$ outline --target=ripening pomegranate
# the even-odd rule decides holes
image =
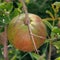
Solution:
[[[24,23],[25,19],[25,14],[20,14],[22,15],[19,15],[12,19],[8,26],[8,40],[12,43],[14,47],[22,51],[27,52],[35,51],[35,48],[33,43],[30,37],[29,30],[28,31],[28,26]],[[35,44],[37,48],[37,49],[44,43],[46,36],[46,28],[43,22],[42,23],[42,19],[38,16],[34,14],[29,13],[28,15],[30,19],[30,25],[29,23],[30,27],[31,31],[32,31]]]

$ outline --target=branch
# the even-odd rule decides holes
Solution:
[[[3,42],[2,42],[4,46],[4,60],[8,60],[8,52],[7,41],[7,27],[5,25],[5,28],[4,32],[1,33],[1,38]]]
[[[50,40],[49,51],[48,60],[51,60],[51,50],[52,44],[51,46],[51,42]]]
[[[39,54],[35,43],[34,38],[32,35],[32,33],[29,23],[30,25],[30,20],[28,14],[27,8],[24,1],[22,0],[18,0],[23,4],[23,8],[25,13],[25,23],[28,27],[30,37],[33,43],[35,49],[37,53],[38,54]]]

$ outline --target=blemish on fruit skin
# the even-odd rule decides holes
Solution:
[[[28,28],[27,25],[24,24],[23,22],[24,22],[24,18],[23,17],[21,17],[23,14],[20,16],[15,17],[10,23],[8,27],[8,40],[11,41],[14,47],[22,51],[26,52],[35,51],[35,49],[29,34]],[[29,14],[29,18],[32,20],[30,24],[30,27],[32,31],[32,33],[38,35],[38,36],[46,37],[46,29],[44,23],[41,21],[41,18],[36,15],[33,14]],[[44,43],[45,39],[42,39],[35,36],[33,36],[34,37],[34,41],[35,41],[37,48],[39,48]],[[13,24],[11,25],[11,24]],[[21,17],[21,18],[20,18]],[[19,21],[18,21],[19,20]],[[11,40],[12,39],[12,40]]]

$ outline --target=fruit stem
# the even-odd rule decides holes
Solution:
[[[25,20],[24,22],[27,26],[30,22],[30,20],[28,16],[28,11],[26,6],[24,0],[18,0],[23,4],[23,8],[25,13]]]
[[[29,32],[30,36],[31,39],[35,49],[37,54],[39,54],[35,43],[34,38],[33,38],[31,29],[29,23],[30,25],[30,20],[28,14],[27,8],[25,4],[24,0],[18,0],[23,4],[23,8],[25,13],[25,23],[28,27]]]

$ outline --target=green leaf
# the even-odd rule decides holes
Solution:
[[[16,54],[10,59],[12,60],[16,60],[17,56],[17,54]]]
[[[34,58],[38,60],[40,57],[41,56],[35,53],[31,53]]]
[[[58,7],[60,7],[60,2],[55,2],[52,4]]]
[[[4,27],[2,27],[1,29],[0,27],[0,32],[3,32],[4,31]]]
[[[18,8],[16,8],[10,15],[10,17],[11,19],[20,14],[20,12]]]
[[[48,21],[44,20],[43,22],[52,30],[53,27]]]
[[[60,41],[55,41],[57,42],[53,42],[53,46],[54,44],[58,50],[59,49],[60,51]]]
[[[55,26],[52,30],[52,32],[57,33],[55,34],[59,33],[60,35],[60,28],[56,27]]]
[[[13,6],[12,2],[8,3],[4,2],[5,3],[0,3],[0,8],[2,11],[6,10],[7,11],[11,11],[13,7]]]
[[[22,3],[18,2],[20,3],[17,3],[18,7],[21,8],[22,8]]]
[[[59,57],[54,60],[60,60],[60,57]]]
[[[41,55],[41,56],[35,53],[31,53],[32,56],[37,60],[45,60],[44,56],[45,58],[45,54]]]

